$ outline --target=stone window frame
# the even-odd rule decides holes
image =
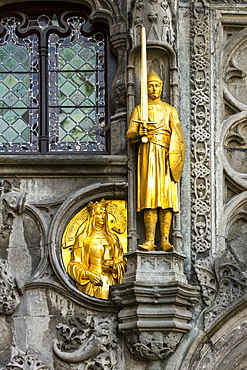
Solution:
[[[41,154],[43,155],[47,154],[52,155],[72,155],[76,154],[89,155],[93,154],[95,155],[110,154],[110,145],[109,130],[110,126],[109,121],[112,112],[110,106],[110,100],[109,91],[110,79],[113,79],[112,71],[108,71],[114,64],[113,70],[115,70],[114,59],[113,55],[110,50],[109,35],[109,26],[105,23],[97,21],[93,24],[89,24],[88,21],[90,12],[89,9],[84,6],[83,7],[78,4],[60,3],[62,11],[66,8],[66,4],[69,5],[71,14],[84,14],[87,20],[85,29],[88,36],[90,36],[96,32],[100,32],[104,33],[105,39],[105,129],[105,148],[101,151],[96,150],[92,151],[73,151],[69,150],[61,151],[49,151],[49,144],[48,127],[49,123],[47,119],[46,104],[42,103],[42,99],[40,106],[45,107],[43,114],[44,118],[41,117],[40,122],[41,131],[39,141],[40,141],[39,150],[34,152],[30,151],[21,152],[17,151],[12,151],[0,152],[0,155],[27,155],[32,156]],[[1,19],[8,14],[13,14],[13,4],[0,7],[0,15]],[[28,1],[27,3],[15,4],[17,7],[17,12],[20,8],[24,13],[28,6]],[[52,8],[52,4],[48,2],[43,5],[43,9],[47,8],[48,9]],[[38,5],[34,10],[29,12],[30,14],[33,12],[39,13],[37,12]],[[0,31],[2,35],[4,33],[2,25]],[[36,5],[40,4],[37,1]],[[61,13],[58,10],[57,14]],[[42,76],[39,80],[42,81]]]

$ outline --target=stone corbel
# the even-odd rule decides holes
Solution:
[[[111,287],[111,298],[119,306],[119,331],[123,333],[127,339],[128,346],[133,356],[150,362],[148,369],[162,369],[161,361],[165,359],[175,352],[177,346],[184,334],[188,332],[191,328],[190,321],[192,314],[189,308],[193,307],[198,301],[199,287],[189,285],[183,271],[183,263],[185,256],[177,252],[165,253],[161,251],[152,252],[136,251],[127,254],[128,260],[128,269],[123,280],[123,284]]]

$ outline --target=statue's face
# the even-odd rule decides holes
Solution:
[[[106,218],[106,212],[105,208],[100,208],[96,209],[94,216],[95,218],[95,224],[102,225],[104,225]]]
[[[148,92],[149,99],[150,98],[154,100],[160,97],[160,96],[162,92],[162,84],[160,82],[156,81],[150,81],[147,86]]]

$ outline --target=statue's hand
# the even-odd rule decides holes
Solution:
[[[142,136],[147,136],[148,134],[148,129],[142,125],[140,125],[139,130],[139,135]]]
[[[113,260],[105,260],[103,266],[102,266],[104,271],[107,272],[111,271],[113,266]]]
[[[88,270],[88,274],[87,274],[89,279],[94,285],[99,286],[103,286],[103,282],[100,277],[100,275],[93,273],[89,271]]]

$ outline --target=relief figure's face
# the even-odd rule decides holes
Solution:
[[[150,81],[147,86],[148,92],[148,96],[153,100],[157,99],[161,96],[162,88],[162,84],[160,82],[156,81]]]
[[[99,208],[97,209],[96,210],[94,215],[95,221],[95,225],[101,225],[101,226],[105,224],[106,218],[106,212],[105,208]]]

